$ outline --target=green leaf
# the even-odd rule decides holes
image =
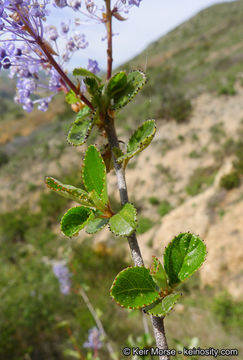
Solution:
[[[139,309],[144,307],[152,303],[159,298],[159,294],[156,289],[156,285],[153,280],[150,274],[149,275],[149,270],[144,267],[132,267],[125,269],[118,274],[113,283],[111,288],[110,293],[114,300],[121,306],[127,308],[135,309]]]
[[[59,322],[58,322],[56,326],[58,328],[65,328],[71,325],[70,324],[68,321],[64,320]]]
[[[153,256],[153,261],[150,270],[150,274],[152,277],[155,283],[157,284],[160,289],[164,290],[168,289],[168,280],[167,275],[161,263],[157,257]]]
[[[89,201],[89,194],[85,191],[83,189],[77,188],[71,185],[68,185],[64,184],[57,180],[51,177],[46,177],[45,182],[48,187],[52,190],[59,193],[62,196],[75,201],[84,206],[87,207],[94,208],[93,204]]]
[[[120,109],[129,103],[144,85],[146,81],[146,77],[144,73],[140,71],[133,71],[127,74],[127,83],[122,90],[117,92],[111,99],[111,109],[114,110]]]
[[[201,265],[204,261],[206,257],[206,247],[203,241],[197,236],[193,234],[189,233],[181,233],[173,239],[166,249],[164,255],[164,267],[169,279],[169,284],[173,287],[191,276]]]
[[[78,97],[77,96],[74,92],[75,91],[71,90],[66,94],[65,99],[68,104],[74,104],[80,102],[80,98]]]
[[[80,359],[80,354],[76,351],[70,349],[66,349],[63,351],[63,355],[67,357],[72,357],[76,359]]]
[[[110,219],[104,218],[97,218],[91,221],[90,221],[86,227],[86,232],[89,234],[94,234],[100,231],[101,230],[108,224],[109,220]]]
[[[154,306],[150,305],[149,307],[148,305],[148,309],[144,309],[145,312],[151,315],[157,316],[161,317],[164,316],[171,311],[178,300],[181,296],[181,294],[179,293],[173,293],[169,295],[168,295],[161,300],[163,301],[156,301]]]
[[[156,127],[155,120],[147,120],[136,130],[129,140],[127,147],[127,153],[126,153],[122,156],[121,156],[116,160],[120,163],[124,160],[128,160],[146,148],[151,142],[154,136],[156,131]]]
[[[111,78],[108,83],[106,91],[109,97],[114,97],[115,94],[123,90],[125,87],[127,83],[127,76],[125,72],[124,71],[120,71],[112,77]]]
[[[126,203],[118,213],[110,218],[109,225],[110,223],[110,230],[115,234],[121,236],[128,236],[132,234],[134,232],[137,225],[137,221],[136,216],[137,215],[135,207],[131,204],[130,203]]]
[[[89,135],[91,130],[93,126],[93,114],[92,116],[88,106],[85,106],[78,114],[76,119],[73,124],[68,134],[67,138],[68,142],[75,146],[83,145]]]
[[[93,78],[99,82],[101,82],[101,78],[95,75],[95,74],[84,68],[75,68],[73,71],[73,75],[75,76],[79,76]]]
[[[98,195],[95,190],[92,190],[89,194],[89,198],[90,200],[94,205],[97,210],[99,210],[103,213],[105,211],[107,204],[103,202],[101,198]]]
[[[85,207],[79,206],[81,207],[74,207],[68,210],[63,217],[61,221],[61,229],[64,234],[69,237],[70,237],[74,236],[78,234],[80,230],[84,228],[90,220],[93,220],[94,216],[94,215],[93,211]]]
[[[92,97],[91,101],[94,107],[99,107],[101,102],[101,91],[102,87],[98,85],[97,81],[93,78],[86,78],[85,77],[84,82],[86,86],[87,90],[91,96]]]
[[[85,155],[82,172],[82,176],[85,187],[88,192],[92,192],[94,190],[103,203],[104,204],[108,204],[107,188],[106,169],[105,164],[100,153],[95,146],[92,145],[88,147]]]

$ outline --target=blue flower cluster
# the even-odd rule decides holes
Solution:
[[[61,293],[66,294],[70,294],[71,282],[70,280],[72,275],[69,271],[65,263],[61,262],[55,262],[53,265],[53,271],[58,280],[60,285],[60,289]]]
[[[96,350],[100,349],[103,345],[103,344],[100,339],[101,335],[100,331],[96,328],[98,327],[94,327],[90,329],[89,330],[88,341],[83,344],[84,349],[85,348],[89,348],[95,350]]]
[[[78,12],[83,15],[89,20],[90,19],[98,23],[105,23],[105,19],[104,15],[105,11],[104,0],[94,0],[96,1],[90,0],[55,0],[55,6],[62,8],[67,6]],[[139,7],[141,0],[114,0],[111,4],[112,13],[128,13],[130,8],[134,6]]]
[[[51,0],[0,0],[0,70],[9,70],[9,78],[17,78],[17,82],[15,102],[21,104],[24,110],[31,113],[36,103],[39,110],[46,111],[50,102],[54,95],[61,91],[68,92],[70,88],[75,88],[75,85],[67,77],[63,69],[66,64],[72,57],[73,53],[81,49],[85,49],[88,45],[85,35],[75,31],[70,34],[70,23],[61,22],[59,31],[54,25],[44,25],[46,18],[49,13],[49,7]],[[106,23],[104,0],[52,0],[54,6],[63,8],[67,6],[96,22]],[[112,12],[117,19],[119,19],[118,13],[128,12],[131,7],[140,5],[141,0],[115,0],[112,6]],[[88,69],[96,74],[99,70],[98,63],[94,60],[89,59]],[[75,19],[74,24],[79,26],[80,22],[79,19]],[[85,90],[85,86],[81,86],[81,91]],[[62,46],[57,46],[60,40]]]
[[[84,35],[77,32],[69,35],[70,28],[69,24],[61,23],[60,35],[55,26],[48,25],[43,26],[49,11],[47,7],[50,1],[46,0],[0,0],[0,69],[8,69],[10,78],[17,77],[17,89],[15,99],[16,102],[22,105],[23,109],[30,113],[33,109],[35,104],[38,104],[38,109],[42,111],[46,111],[53,96],[61,90],[68,91],[69,89],[63,80],[56,68],[62,68],[70,59],[74,52],[87,47],[88,43]],[[60,52],[57,42],[60,37],[62,52]],[[53,62],[58,66],[53,67]],[[51,62],[50,57],[53,59]]]

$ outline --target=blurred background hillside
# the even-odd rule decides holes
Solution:
[[[161,257],[164,248],[173,237],[181,231],[195,232],[206,241],[208,252],[207,260],[198,273],[192,276],[188,284],[182,285],[183,298],[165,321],[169,347],[188,346],[192,340],[202,348],[237,348],[243,353],[242,333],[243,328],[243,95],[243,1],[215,5],[201,12],[149,46],[145,51],[120,68],[128,70],[140,68],[148,74],[148,83],[132,104],[117,116],[119,139],[126,141],[136,127],[149,117],[157,120],[157,133],[151,146],[128,164],[127,179],[130,199],[138,209],[138,239],[147,266],[150,266],[152,254]],[[74,205],[45,188],[44,177],[48,175],[75,186],[81,183],[80,172],[85,146],[76,149],[65,142],[67,133],[76,116],[64,102],[61,94],[57,96],[46,113],[34,112],[27,114],[13,102],[16,84],[1,72],[0,77],[0,268],[0,360],[55,360],[74,359],[65,350],[75,350],[74,336],[83,353],[87,351],[82,345],[87,340],[88,332],[95,324],[78,292],[79,284],[83,284],[92,303],[99,315],[114,347],[119,353],[131,334],[135,339],[144,332],[141,314],[137,311],[129,312],[119,308],[109,297],[109,290],[116,273],[132,263],[125,239],[116,238],[104,230],[94,237],[83,232],[77,237],[68,240],[61,234],[59,222],[65,211]],[[52,271],[52,263],[66,259],[72,275],[72,291],[67,296],[60,292],[58,281]],[[115,174],[109,173],[109,193],[114,210],[120,209]],[[101,360],[109,358],[105,346],[98,352]],[[94,130],[91,141],[98,143],[98,139]],[[69,323],[66,327],[59,326],[62,321]]]

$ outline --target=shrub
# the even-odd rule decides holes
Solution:
[[[190,178],[188,184],[186,188],[186,191],[189,195],[194,196],[200,193],[201,192],[213,183],[216,173],[216,168],[211,166],[203,168],[197,168]]]
[[[197,152],[199,151],[193,150],[194,151],[190,152],[188,156],[191,158],[196,159],[201,157],[201,153]]]
[[[222,294],[217,297],[214,299],[212,308],[215,315],[224,326],[226,329],[230,330],[230,329],[241,332],[242,334],[243,328],[243,302],[241,301],[234,301],[231,296],[227,293],[226,294]]]
[[[148,200],[151,205],[159,205],[160,202],[159,202],[158,198],[154,197],[150,197]]]
[[[54,221],[58,220],[64,211],[67,205],[68,201],[67,199],[63,198],[52,192],[47,192],[49,193],[42,193],[39,200],[39,204],[43,216],[48,218]]]
[[[173,206],[166,200],[162,201],[162,202],[159,207],[158,210],[159,215],[162,217],[169,213],[173,208]]]
[[[9,159],[6,153],[2,151],[0,151],[0,167],[6,164],[7,162],[8,164]]]
[[[239,186],[240,182],[240,178],[238,174],[234,169],[233,171],[228,174],[224,175],[221,179],[220,182],[220,186],[226,189],[226,190],[230,190]]]
[[[165,89],[161,97],[161,108],[158,112],[158,116],[167,118],[171,118],[175,119],[178,123],[181,123],[187,121],[191,112],[192,108],[191,101],[187,99],[183,92],[177,89],[172,87],[169,87]]]
[[[144,217],[140,217],[138,220],[138,224],[137,231],[138,234],[142,234],[146,232],[152,228],[154,224],[154,222],[149,218]]]
[[[31,228],[39,225],[39,220],[37,214],[31,214],[25,206],[19,209],[12,212],[8,212],[1,215],[0,222],[0,226],[2,238],[4,240],[7,242],[16,243],[25,241],[26,232]]]
[[[225,84],[220,84],[220,85],[218,89],[218,94],[221,95],[228,95],[232,96],[236,94],[237,93],[234,87],[234,83],[233,83],[230,81]]]
[[[236,151],[235,153],[236,157],[236,161],[234,162],[234,166],[236,170],[239,174],[243,174],[243,141],[241,140],[239,140],[236,146]]]
[[[153,69],[150,69],[150,73],[152,81],[143,89],[142,93],[146,96],[151,96],[155,95],[160,97],[160,108],[158,111],[158,117],[173,118],[179,123],[188,120],[192,107],[191,102],[180,88],[182,84],[182,75],[176,67],[165,65],[166,66],[157,67]]]

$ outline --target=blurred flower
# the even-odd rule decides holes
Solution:
[[[70,279],[72,275],[69,271],[65,263],[63,262],[55,262],[53,265],[53,271],[58,280],[60,285],[60,289],[61,293],[65,294],[69,294],[70,293],[71,283]]]
[[[98,62],[94,60],[90,59],[89,58],[88,63],[87,69],[93,73],[96,74],[99,72],[100,72],[100,68],[98,66]]]
[[[140,3],[142,0],[130,0],[128,1],[129,5],[134,5],[138,7],[139,7]]]
[[[105,11],[104,0],[68,0],[64,1],[58,0],[54,0],[54,6],[63,7],[67,6],[71,8],[75,11],[78,12],[85,17],[87,21],[91,20],[97,23],[105,23],[106,21]],[[128,13],[131,7],[135,6],[139,7],[141,0],[116,0],[111,2],[111,9],[115,17],[119,20],[126,20],[120,16],[118,16],[122,13]]]
[[[96,350],[100,349],[103,345],[103,344],[100,340],[100,335],[101,337],[100,331],[96,328],[98,327],[94,327],[90,329],[89,330],[88,341],[83,344],[84,348],[90,348],[94,350]]]
[[[61,23],[60,33],[55,26],[49,25],[43,26],[49,11],[46,9],[51,0],[0,0],[0,69],[4,69],[9,70],[9,78],[17,77],[17,85],[15,101],[22,105],[23,109],[29,112],[33,110],[35,103],[40,111],[46,111],[50,102],[55,94],[62,90],[68,91],[68,86],[63,79],[63,72],[59,71],[70,59],[74,52],[81,49],[85,49],[88,45],[84,34],[74,33],[73,36],[69,35],[69,24]],[[58,45],[59,40],[61,44],[60,48]]]

